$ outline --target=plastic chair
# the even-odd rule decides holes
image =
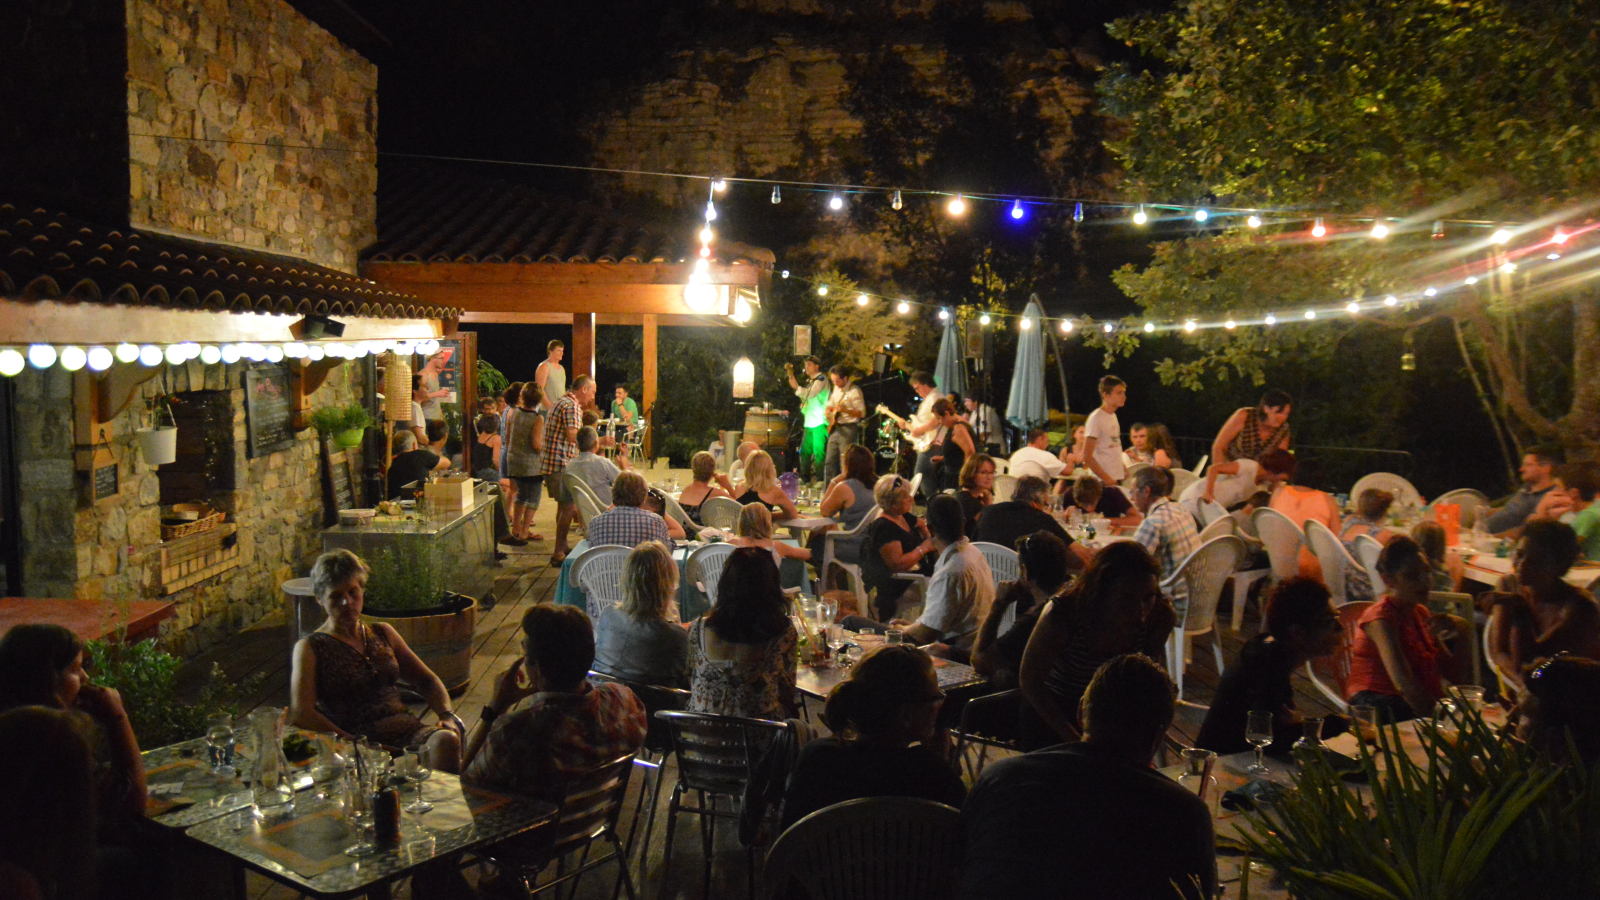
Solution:
[[[627,453],[630,461],[636,461],[642,464],[645,463],[644,440],[649,427],[640,422],[631,430],[625,433],[622,446]]]
[[[620,604],[622,600],[621,580],[625,563],[633,548],[619,545],[602,545],[588,548],[575,560],[569,574],[572,583],[577,585],[586,595],[586,610],[591,620],[595,622],[606,608]]]
[[[993,458],[993,463],[995,467],[996,476],[1008,474],[1009,460],[1000,456],[999,458]]]
[[[960,878],[963,836],[959,810],[926,799],[903,797],[871,797],[839,803],[817,811],[795,823],[778,838],[768,855],[764,867],[762,896],[768,900],[802,895],[813,900],[942,900],[953,896]]]
[[[662,868],[662,897],[668,895],[671,856],[677,817],[682,813],[702,816],[703,897],[710,897],[711,868],[714,855],[716,819],[731,818],[745,825],[769,811],[746,808],[747,791],[757,774],[757,765],[778,737],[792,733],[792,724],[764,720],[679,711],[658,711],[652,716],[665,722],[670,730],[679,774],[670,798]],[[741,828],[741,842],[746,844],[749,867],[749,890],[754,895],[755,860],[753,846],[743,838],[754,829]],[[729,798],[731,810],[716,809],[707,796]],[[698,806],[685,805],[684,794],[698,791]],[[787,777],[787,765],[782,772],[765,773],[784,781]]]
[[[1202,498],[1199,503],[1200,517],[1203,526],[1208,526],[1221,519],[1229,519],[1229,514],[1225,507],[1213,500],[1206,500]]]
[[[1472,685],[1483,685],[1480,653],[1480,642],[1478,638],[1475,617],[1475,608],[1472,595],[1466,593],[1431,591],[1428,598],[1428,607],[1431,613],[1448,615],[1465,623],[1466,628],[1471,632],[1462,644],[1468,651],[1467,670],[1470,674]]]
[[[1280,581],[1295,577],[1299,572],[1298,555],[1305,543],[1304,533],[1300,527],[1281,512],[1268,508],[1254,510],[1251,517],[1260,539],[1265,546],[1269,557],[1273,580]]]
[[[573,499],[578,509],[580,521],[586,528],[605,508],[590,488],[578,477],[569,473],[563,473],[562,477],[564,486]]]
[[[687,580],[705,594],[710,606],[715,606],[717,585],[724,567],[735,547],[728,543],[714,543],[697,548],[688,557],[685,568]]]
[[[1462,512],[1460,524],[1464,529],[1473,527],[1482,511],[1490,506],[1490,499],[1483,493],[1474,489],[1467,488],[1453,490],[1441,495],[1428,505],[1429,509],[1441,504],[1457,504]]]
[[[586,872],[614,860],[618,865],[618,886],[625,889],[630,900],[637,900],[627,861],[627,853],[616,829],[634,760],[631,753],[568,778],[560,811],[552,824],[485,849],[476,856],[492,863],[518,880],[530,896],[571,880],[576,893],[578,879]],[[610,854],[592,861],[588,860],[589,851],[595,840],[605,840],[613,846]],[[556,877],[542,885],[535,886],[541,872],[555,861],[563,861]],[[582,853],[574,870],[565,873],[565,857],[581,849]]]
[[[701,507],[701,520],[707,527],[714,527],[731,534],[736,528],[743,508],[736,500],[729,497],[715,497],[704,501]]]
[[[1348,712],[1348,702],[1345,695],[1350,672],[1350,658],[1360,618],[1373,603],[1369,601],[1356,601],[1336,608],[1342,630],[1342,636],[1339,648],[1331,655],[1307,662],[1307,678],[1342,712]]]
[[[1209,454],[1205,454],[1194,464],[1190,471],[1200,478],[1204,477],[1206,465],[1209,460]]]
[[[864,615],[868,609],[868,597],[863,574],[859,563],[848,563],[839,559],[837,553],[837,542],[842,539],[864,536],[866,529],[881,513],[881,509],[875,504],[855,527],[849,531],[831,530],[824,533],[822,559],[817,569],[818,575],[817,596],[824,594],[827,576],[832,566],[838,566],[846,575],[848,588],[856,597],[859,609]]]
[[[1375,595],[1383,589],[1383,581],[1377,570],[1377,560],[1383,546],[1374,538],[1369,535],[1364,534],[1356,537],[1352,543],[1352,555],[1355,559],[1366,571]]]
[[[1017,580],[1020,576],[1020,558],[1017,552],[1002,545],[989,542],[973,542],[972,546],[979,550],[991,569],[996,587],[1005,582]]]
[[[1307,520],[1305,524],[1306,539],[1321,568],[1324,580],[1336,607],[1351,601],[1346,588],[1350,571],[1360,565],[1343,545],[1337,535],[1319,521]]]
[[[952,732],[954,757],[966,773],[969,781],[975,781],[986,764],[988,748],[993,747],[1021,752],[1019,725],[1022,699],[1020,690],[1011,689],[970,699],[963,705],[958,725]],[[975,746],[979,749],[975,760],[969,758],[967,751]]]
[[[1217,537],[1234,535],[1234,522],[1231,516],[1224,515],[1223,517],[1211,521],[1200,531],[1199,536],[1202,545],[1206,542]]]
[[[1170,496],[1179,497],[1186,489],[1199,481],[1199,476],[1188,470],[1176,468],[1168,470],[1173,480],[1173,486]]]
[[[909,490],[914,503],[917,497],[918,492],[923,480],[923,472],[915,472],[909,483]]]
[[[1187,586],[1188,594],[1183,620],[1174,630],[1167,646],[1167,668],[1176,685],[1178,700],[1182,698],[1188,643],[1191,638],[1208,633],[1213,634],[1213,650],[1219,676],[1225,671],[1220,640],[1215,633],[1216,611],[1224,583],[1245,557],[1247,549],[1242,540],[1232,536],[1221,536],[1203,544],[1182,563],[1174,574],[1161,584],[1163,591],[1169,593],[1181,581]]]
[[[1353,500],[1358,500],[1364,490],[1371,488],[1387,491],[1395,496],[1395,502],[1402,506],[1420,507],[1424,505],[1424,499],[1418,490],[1404,477],[1392,473],[1377,472],[1366,475],[1359,479],[1351,489],[1349,496]]]
[[[1011,500],[1014,494],[1018,479],[1014,475],[1004,474],[996,474],[993,487],[994,502],[1005,502]]]
[[[668,516],[683,526],[687,534],[692,535],[701,527],[693,522],[679,502],[663,490],[659,493],[665,502],[665,509]]]

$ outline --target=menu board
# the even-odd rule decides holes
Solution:
[[[254,458],[293,446],[294,440],[291,375],[282,364],[248,369],[244,375],[246,423],[248,443],[247,457]]]
[[[92,497],[96,501],[116,495],[120,490],[118,464],[115,460],[105,465],[94,468],[92,475]]]
[[[329,465],[332,493],[335,510],[354,509],[356,505],[347,454],[342,452],[329,455]]]

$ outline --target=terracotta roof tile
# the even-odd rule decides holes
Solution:
[[[62,300],[246,313],[318,314],[388,318],[450,318],[460,311],[428,304],[413,295],[387,290],[370,280],[289,257],[130,229],[107,229],[55,212],[0,203],[0,295],[28,300]]]
[[[645,222],[593,204],[550,198],[531,188],[435,165],[385,163],[380,169],[378,200],[378,242],[362,256],[367,262],[415,262],[518,263],[547,262],[676,263],[691,258],[698,248],[690,227]],[[772,266],[775,259],[771,251],[721,239],[714,248],[718,262]]]

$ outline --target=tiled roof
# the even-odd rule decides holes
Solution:
[[[385,164],[380,170],[378,198],[378,242],[362,256],[368,262],[402,262],[533,263],[544,262],[677,263],[691,258],[699,250],[692,227],[645,222],[595,205],[550,198],[529,187],[431,165]],[[712,246],[717,262],[771,266],[776,259],[769,250],[720,239]]]
[[[383,289],[376,282],[288,257],[129,229],[105,229],[60,213],[0,203],[0,297],[104,303],[240,313],[316,314],[382,318],[450,318],[460,311],[427,304],[412,295]]]

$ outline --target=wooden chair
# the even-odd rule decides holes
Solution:
[[[1346,692],[1350,671],[1350,656],[1355,640],[1360,618],[1372,604],[1370,600],[1344,604],[1336,609],[1342,629],[1342,636],[1339,648],[1329,656],[1307,662],[1307,677],[1313,684],[1336,707],[1342,712],[1348,712]]]
[[[586,609],[591,621],[597,621],[606,608],[620,604],[622,600],[621,581],[625,563],[633,548],[619,545],[590,546],[574,562],[569,574],[572,583],[578,586],[586,595]]]
[[[1209,633],[1213,635],[1213,652],[1219,675],[1225,671],[1219,635],[1215,634],[1216,611],[1224,584],[1245,556],[1247,548],[1239,538],[1230,535],[1214,538],[1204,544],[1187,558],[1173,575],[1161,584],[1162,590],[1168,593],[1181,582],[1187,586],[1188,596],[1183,619],[1174,629],[1167,646],[1167,668],[1177,687],[1178,700],[1182,699],[1188,645],[1191,638]]]
[[[767,857],[763,875],[762,896],[769,900],[802,895],[813,900],[943,900],[954,896],[961,872],[963,835],[959,810],[930,800],[905,797],[870,797],[836,804],[817,811],[796,822],[777,839]]]

